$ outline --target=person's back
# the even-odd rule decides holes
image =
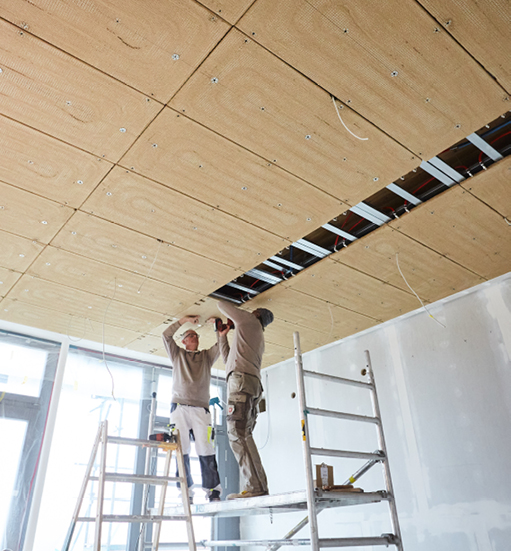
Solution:
[[[228,397],[227,426],[231,448],[239,463],[243,489],[239,494],[229,494],[228,499],[268,495],[268,486],[265,472],[252,435],[256,422],[258,406],[262,393],[262,389],[260,372],[264,350],[264,327],[273,321],[273,314],[267,309],[258,309],[251,313],[240,309],[230,303],[222,301],[218,305],[219,310],[235,323],[234,335],[231,348],[227,339],[228,328],[219,332],[219,343],[226,370]]]

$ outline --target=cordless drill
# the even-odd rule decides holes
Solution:
[[[228,328],[232,330],[235,326],[233,321],[229,319],[227,319],[227,323],[225,325],[220,318],[216,318],[215,321],[214,325],[215,329],[215,332],[220,331],[222,331]]]

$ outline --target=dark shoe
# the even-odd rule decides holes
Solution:
[[[230,494],[227,496],[227,500],[237,499],[242,498],[246,498],[264,496],[269,495],[269,491],[251,491],[245,490],[240,493],[235,494],[237,493]]]
[[[221,501],[220,498],[220,491],[216,490],[212,490],[210,494],[209,495],[209,500],[210,502]]]

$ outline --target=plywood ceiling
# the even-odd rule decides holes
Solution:
[[[505,0],[484,1],[391,0],[384,2],[355,0],[344,6],[332,0],[147,0],[34,1],[4,0],[0,12],[0,318],[70,335],[74,342],[91,339],[163,356],[161,333],[169,321],[186,313],[199,313],[204,320],[218,311],[209,294],[510,109],[511,77],[511,8]],[[510,270],[511,158],[505,158],[490,169],[440,195],[254,299],[243,307],[270,306],[277,318],[267,331],[266,366],[292,356],[292,331],[300,330],[305,351],[373,326],[421,306],[399,274],[397,263],[423,301],[433,302]],[[336,115],[331,96],[338,98],[344,122],[362,141],[345,131]],[[199,327],[203,347],[215,341],[210,326]]]

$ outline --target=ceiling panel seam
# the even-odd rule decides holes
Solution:
[[[123,300],[113,298],[110,296],[105,295],[98,292],[94,292],[70,285],[65,284],[33,274],[24,273],[24,275],[33,279],[47,282],[57,286],[82,292],[86,294],[110,300],[114,303],[125,304],[149,312],[160,314],[166,316],[171,315],[165,312],[146,307],[139,306],[131,302],[127,302]],[[180,290],[184,290],[168,283],[162,282],[162,284]],[[13,291],[14,285],[4,298],[11,298],[7,295]],[[26,302],[15,297],[15,301]],[[197,294],[197,298],[201,295]],[[120,270],[122,269],[118,268],[116,269]],[[109,282],[112,283],[113,280]]]
[[[80,210],[76,211],[88,216],[92,216],[99,219],[117,226],[124,229],[131,231],[148,238],[156,240],[160,240],[162,244],[166,244],[179,249],[196,255],[206,259],[211,260],[226,267],[238,269],[238,267],[233,265],[227,264],[213,257],[206,256],[197,252],[175,244],[155,236],[141,232],[130,227],[97,215],[93,213]],[[57,235],[55,235],[48,244],[49,244],[56,248],[61,248],[70,252],[75,252],[64,248],[53,245],[53,241]],[[59,231],[59,233],[72,221],[72,216]]]
[[[359,315],[365,318],[382,323],[383,321],[382,319],[373,317],[363,313],[356,310],[351,309],[334,302],[329,301],[319,297],[316,295],[312,295],[304,291],[296,289],[292,289],[292,291],[317,300],[322,302],[327,305],[331,305],[342,310]],[[403,289],[397,289],[401,291]],[[289,319],[285,321],[290,321]]]
[[[37,306],[38,308],[52,312],[57,312],[64,315],[78,318],[86,320],[103,325],[102,321],[95,320],[88,317],[72,314],[58,309],[45,306],[41,306],[18,299],[8,299],[5,297],[0,300],[0,305],[3,305],[3,302],[8,300],[25,305],[29,307]],[[105,323],[105,328],[110,327],[117,329],[121,329],[137,333],[136,331],[128,328],[124,326],[116,325],[109,323]],[[109,298],[107,297],[101,297],[104,298]]]
[[[484,65],[481,61],[480,61],[450,32],[448,26],[441,22],[430,12],[427,9],[419,0],[414,0],[415,3],[437,23],[452,39],[456,44],[486,72],[497,84],[501,88],[503,92],[509,95],[511,92],[506,90],[506,89],[500,82],[496,76],[491,73]],[[506,99],[509,101],[509,98]]]
[[[508,220],[508,224],[510,222],[506,216],[500,212],[494,207],[485,202],[485,201],[476,195],[469,189],[460,184],[464,191],[468,193],[475,199],[482,203],[485,206],[494,212],[498,215],[503,218],[504,221]],[[468,183],[467,181],[464,183]]]
[[[41,134],[49,138],[53,139],[70,147],[99,159],[100,158],[104,161],[115,165],[116,161],[111,160],[95,153],[82,148],[76,145],[66,141],[52,134],[46,132],[38,128],[32,126],[24,122],[17,119],[11,117],[3,113],[0,113],[0,117],[4,118],[29,129],[33,131]]]
[[[474,271],[462,264],[431,247],[409,235],[403,231],[397,228],[391,228],[395,231],[417,243],[444,258],[475,275],[487,281],[488,279]],[[454,185],[451,189],[455,189]]]
[[[90,260],[124,273],[131,275],[163,284],[177,290],[191,292],[200,295],[197,291],[176,285],[160,279],[134,271],[130,270],[99,260],[87,257],[76,252],[65,249],[62,247],[57,247],[47,244],[41,253],[48,248],[50,248],[56,251],[63,251],[72,255],[74,255],[84,259]],[[59,284],[62,284],[53,280],[34,274],[30,274],[28,273],[37,258],[39,258],[40,253],[23,274],[24,273],[32,277]]]
[[[211,128],[186,114],[179,111],[171,106],[166,106],[179,116],[182,116],[204,128],[225,140],[235,145],[241,149],[251,154],[278,169],[296,178],[306,184],[328,196],[344,204],[351,206],[349,203],[310,182],[302,177],[275,163],[269,159],[263,156],[243,145]]]
[[[160,181],[131,169],[123,166],[118,165],[122,169],[133,173],[144,178],[145,179],[174,192],[182,196],[190,199],[200,204],[227,215],[232,218],[242,222],[248,225],[261,230],[268,234],[283,240],[290,244],[293,242],[287,237],[277,234],[270,230],[240,217],[228,211],[222,209],[210,203],[208,203],[192,195],[187,194],[180,190],[172,187]],[[336,197],[332,197],[339,201],[341,205],[347,204]],[[86,214],[91,214],[90,212],[80,210]],[[326,196],[329,195],[324,192]]]
[[[74,55],[58,46],[33,33],[26,29],[20,24],[16,24],[0,16],[0,21],[3,21],[9,25],[18,29],[21,29],[23,33],[29,35],[35,39],[57,50],[75,60],[78,62],[83,64],[109,78],[147,97],[151,100],[163,106],[164,103],[156,99],[149,94],[117,78],[112,75]]]
[[[218,47],[232,29],[232,25],[226,21],[225,21],[230,27],[226,30],[225,34],[221,37],[211,50],[207,53],[197,66],[183,83],[171,96],[165,103],[164,106],[169,106],[169,104],[174,98],[182,89],[196,73],[202,66],[210,56]],[[213,13],[215,12],[210,12],[216,17],[218,15]]]
[[[331,97],[335,98],[343,107],[350,110],[355,113],[374,128],[386,136],[409,153],[421,159],[422,159],[420,154],[416,153],[407,146],[403,144],[396,138],[384,130],[362,114],[357,111],[338,98],[331,92],[307,75],[269,49],[251,36],[246,34],[242,29],[235,27],[239,32],[249,39],[253,41],[260,47],[291,69],[325,92]]]

